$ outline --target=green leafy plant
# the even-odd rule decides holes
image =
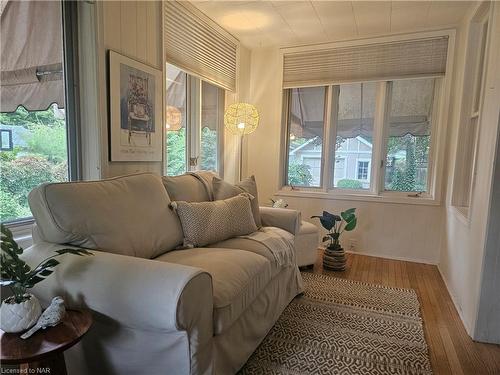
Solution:
[[[324,211],[322,216],[311,216],[311,218],[319,218],[322,225],[328,232],[327,236],[323,237],[323,242],[329,242],[328,247],[332,249],[336,249],[340,247],[339,239],[341,234],[345,231],[350,231],[354,230],[357,224],[357,219],[355,213],[356,208],[351,208],[341,213],[340,216]]]
[[[353,189],[362,189],[363,187],[363,185],[361,181],[352,179],[340,179],[342,180],[338,180],[337,185],[338,188]]]
[[[84,249],[64,249],[56,250],[54,255],[41,261],[35,268],[31,268],[28,264],[19,257],[23,253],[23,249],[19,246],[13,238],[12,232],[1,223],[1,252],[0,256],[1,274],[0,286],[9,287],[13,293],[12,300],[13,303],[20,303],[26,300],[26,291],[52,274],[55,268],[60,262],[54,258],[66,254],[71,254],[80,256],[93,255],[92,253]]]

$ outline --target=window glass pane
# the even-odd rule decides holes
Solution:
[[[372,83],[361,83],[341,85],[338,102],[337,133],[335,147],[335,159],[333,179],[333,186],[338,188],[357,189],[370,189],[370,173],[372,153],[373,130],[377,83]],[[340,166],[338,160],[342,160]]]
[[[413,80],[402,80],[392,82],[392,90],[388,120],[387,158],[385,168],[385,190],[396,191],[427,191],[429,149],[430,145],[432,112],[434,93],[435,79],[415,79]]]
[[[294,186],[310,186],[317,187],[321,186],[321,166],[323,139],[324,125],[325,99],[326,87],[315,87],[313,88],[299,88],[291,90],[291,98],[289,118],[289,135],[287,179],[287,184]]]
[[[223,105],[219,99],[221,97],[219,88],[206,82],[202,82],[202,96],[201,100],[202,104],[201,117],[201,139],[200,158],[199,165],[202,170],[207,170],[218,171],[218,129],[220,109]]]
[[[186,123],[187,117],[186,106],[187,84],[187,74],[172,65],[167,64],[167,79],[166,102],[167,106],[166,111],[166,171],[166,175],[177,175],[185,173],[187,169],[186,158]]]
[[[28,205],[27,198],[30,191],[37,186],[46,182],[60,182],[68,180],[68,162],[66,122],[64,109],[59,109],[57,105],[53,104],[47,110],[37,111],[29,111],[20,106],[15,112],[5,113],[0,113],[0,130],[2,138],[2,147],[0,151],[1,172],[0,185],[0,221],[9,221],[32,216]]]

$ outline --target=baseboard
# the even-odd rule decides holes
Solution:
[[[444,283],[450,297],[464,327],[468,335],[472,338],[472,334],[471,330],[466,323],[465,319],[464,318],[463,313],[459,304],[456,296],[452,291],[450,287],[446,278],[441,270],[441,269],[438,263],[437,267],[440,275]]]
[[[427,260],[423,259],[406,257],[393,256],[377,254],[370,253],[359,251],[354,251],[346,250],[346,253],[356,254],[366,256],[374,257],[393,260],[397,260],[410,262],[426,264],[432,265],[436,265],[439,263],[435,262],[431,262]]]

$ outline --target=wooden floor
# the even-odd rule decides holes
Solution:
[[[463,374],[467,375],[492,374],[500,375],[500,346],[479,343],[475,342],[468,336],[436,266],[410,262],[391,260],[353,254],[349,254],[347,268],[345,272],[330,272],[322,269],[322,252],[320,249],[318,259],[313,269],[313,273],[322,273],[342,278],[373,283],[389,286],[413,289],[417,292],[421,307],[426,339],[428,344],[434,374]]]

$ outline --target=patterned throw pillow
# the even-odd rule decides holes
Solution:
[[[197,247],[204,246],[238,236],[245,235],[258,231],[253,217],[250,202],[254,197],[247,193],[243,193],[229,199],[207,202],[188,202],[182,201],[172,202],[171,206],[177,213],[181,222],[184,235],[184,247]]]
[[[262,226],[260,214],[260,210],[259,205],[257,187],[254,175],[250,177],[245,179],[234,185],[227,182],[217,177],[213,177],[212,181],[213,189],[214,200],[220,200],[229,198],[245,192],[253,196],[254,198],[251,202],[252,210],[255,222],[258,228]]]

